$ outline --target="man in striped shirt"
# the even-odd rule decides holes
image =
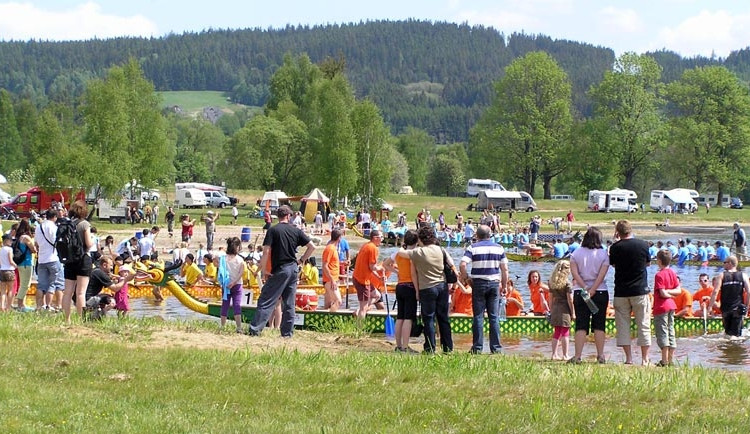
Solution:
[[[482,353],[484,337],[483,333],[484,313],[486,309],[490,327],[490,353],[499,353],[501,349],[499,324],[498,319],[499,301],[500,295],[505,296],[507,286],[508,274],[507,259],[503,247],[490,240],[491,230],[487,225],[480,225],[477,231],[477,242],[467,247],[460,264],[460,271],[462,279],[472,278],[472,297],[473,319],[472,325],[473,343],[470,352],[474,354]],[[471,272],[467,272],[467,265],[471,263]]]

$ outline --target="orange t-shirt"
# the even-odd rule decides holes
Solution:
[[[522,301],[521,295],[518,290],[513,290],[508,297],[508,301],[506,304],[506,316],[519,316],[521,313],[521,308],[517,306],[513,303],[509,302],[510,299],[514,299],[520,302]]]
[[[530,297],[532,304],[532,312],[537,313],[544,313],[544,310],[540,292],[541,288],[541,284],[537,283],[538,284],[529,284]],[[547,303],[547,306],[550,306],[549,296],[549,291],[544,291],[544,297]]]
[[[352,277],[360,283],[364,285],[370,284],[371,279],[378,277],[372,275],[371,266],[377,263],[379,253],[378,248],[374,243],[368,242],[362,247],[357,256],[355,266]]]
[[[326,246],[322,254],[322,262],[323,266],[328,270],[334,282],[338,281],[340,274],[339,257],[336,243],[331,243]],[[327,282],[332,281],[327,278],[326,273],[323,273],[323,282]]]
[[[453,306],[453,313],[458,313],[473,316],[472,299],[472,295],[463,293],[460,289],[456,289],[453,294],[454,305]]]
[[[411,260],[400,256],[396,255],[395,262],[398,268],[398,283],[414,283],[411,275]]]
[[[693,300],[692,295],[685,288],[681,288],[681,294],[673,298],[676,305],[676,312],[680,311],[686,307],[688,308],[686,316],[692,316],[693,312],[692,308]]]
[[[693,302],[698,302],[699,308],[703,308],[699,306],[703,297],[708,297],[708,302],[710,302],[711,295],[713,291],[712,286],[707,288],[702,288],[698,290],[693,294],[692,298]],[[717,294],[716,301],[716,305],[720,302],[721,290],[719,290]],[[715,306],[714,309],[714,313],[718,314],[722,313],[721,312],[720,308]]]

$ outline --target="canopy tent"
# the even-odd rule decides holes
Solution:
[[[275,210],[281,205],[289,203],[289,199],[287,195],[283,192],[279,190],[265,192],[260,202],[261,208],[268,210]]]
[[[306,196],[302,200],[300,210],[304,215],[306,222],[311,223],[314,221],[315,214],[320,211],[325,221],[330,210],[329,204],[330,200],[319,188],[313,188],[313,190]]]
[[[673,210],[678,211],[688,211],[692,209],[697,209],[697,204],[688,190],[682,189],[674,189],[672,190],[664,191],[664,205],[670,205]]]

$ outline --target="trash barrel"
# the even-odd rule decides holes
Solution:
[[[250,242],[251,236],[251,228],[249,227],[243,227],[241,233],[241,241],[244,242]]]

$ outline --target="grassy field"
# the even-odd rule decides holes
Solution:
[[[382,338],[299,332],[291,339],[278,339],[278,332],[269,331],[258,339],[217,330],[216,322],[166,322],[107,318],[104,322],[63,326],[59,316],[39,316],[32,314],[0,314],[0,337],[6,350],[0,361],[0,401],[3,407],[3,432],[230,432],[642,432],[747,432],[750,380],[746,374],[709,369],[681,367],[660,369],[617,365],[568,365],[540,359],[511,356],[473,356],[465,353],[433,356],[408,356],[395,354]]]
[[[218,107],[225,111],[235,111],[248,107],[243,105],[233,103],[227,99],[223,91],[167,91],[157,93],[163,98],[163,106],[170,107],[175,105],[180,106],[185,114],[194,115],[200,113],[204,107]]]

